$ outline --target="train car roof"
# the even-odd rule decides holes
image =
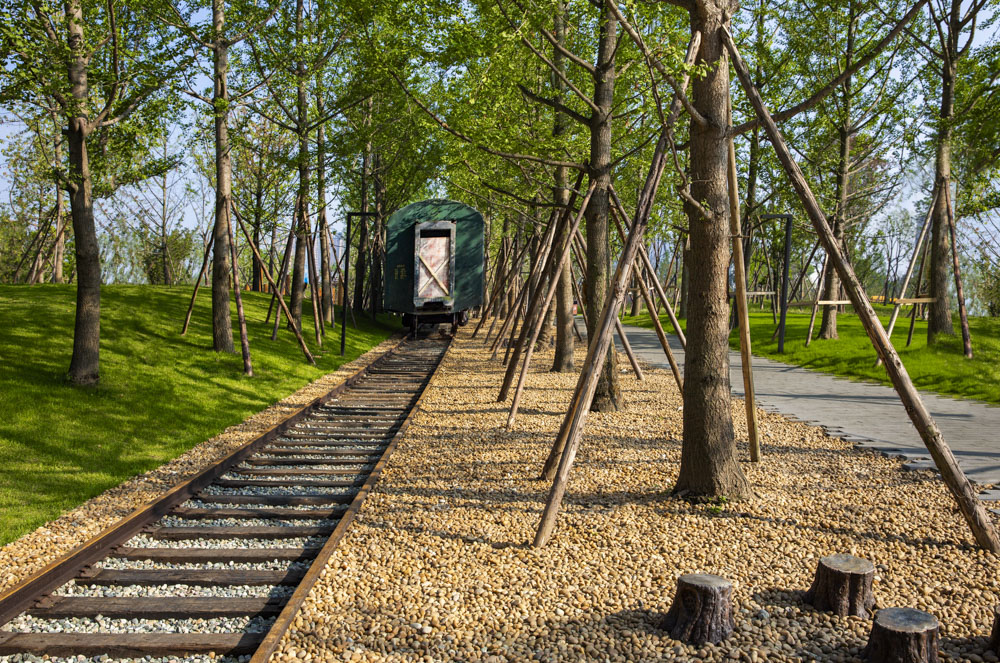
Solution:
[[[412,203],[398,210],[391,215],[388,222],[390,224],[409,223],[444,220],[465,221],[474,221],[483,222],[482,214],[474,208],[464,203],[445,199],[431,199]]]

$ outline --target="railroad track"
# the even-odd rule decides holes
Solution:
[[[209,654],[264,661],[272,654],[409,424],[424,389],[448,347],[448,340],[428,338],[404,341],[321,398],[310,403],[251,442],[158,498],[0,596],[0,656],[27,654],[69,657],[157,658]]]

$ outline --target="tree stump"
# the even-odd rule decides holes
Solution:
[[[863,654],[866,660],[872,663],[938,663],[938,644],[939,624],[937,618],[930,614],[919,610],[907,608],[886,608],[878,611],[874,619],[868,643]]]
[[[1000,606],[996,606],[994,613],[994,620],[990,639],[988,649],[992,649],[995,653],[1000,654]]]
[[[818,610],[832,612],[840,616],[854,615],[866,620],[871,616],[869,612],[874,605],[872,586],[874,574],[874,565],[867,560],[846,554],[836,554],[820,558],[812,585],[803,599]]]
[[[708,574],[686,574],[678,578],[676,592],[671,606],[662,623],[662,627],[675,639],[694,645],[715,644],[729,637],[734,627],[731,598],[732,592],[732,583],[721,577]]]

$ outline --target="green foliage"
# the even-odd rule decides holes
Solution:
[[[0,286],[0,306],[8,320],[0,330],[0,396],[0,458],[0,544],[6,543],[132,476],[152,469],[351,359],[388,337],[397,322],[374,324],[359,315],[357,329],[348,327],[346,356],[343,360],[333,346],[340,347],[328,333],[326,351],[317,357],[317,367],[308,366],[292,334],[283,330],[275,343],[270,340],[270,326],[263,323],[270,295],[244,292],[255,377],[242,376],[240,355],[211,351],[211,293],[201,290],[187,336],[178,335],[190,296],[189,287],[109,286],[102,289],[101,386],[84,391],[63,381],[70,348],[63,340],[72,332],[74,287],[47,285],[30,287]],[[304,326],[311,329],[310,306],[304,306]]]

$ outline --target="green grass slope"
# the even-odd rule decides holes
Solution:
[[[255,377],[243,377],[235,305],[232,318],[238,354],[218,354],[211,350],[211,299],[207,288],[199,294],[190,328],[183,338],[179,333],[190,297],[190,287],[106,286],[102,291],[100,386],[88,390],[69,386],[64,377],[71,357],[75,287],[48,285],[43,286],[0,286],[0,511],[0,544],[6,543],[126,479],[160,465],[368,350],[391,335],[399,326],[389,318],[377,324],[358,316],[358,329],[348,326],[346,357],[339,357],[339,326],[326,334],[325,351],[314,367],[307,364],[291,332],[282,328],[276,341],[270,341],[270,326],[263,323],[270,295],[243,293]],[[312,336],[311,306],[304,307],[304,326]]]
[[[980,400],[1000,405],[1000,318],[970,318],[970,325],[974,354],[973,360],[965,359],[962,353],[962,342],[956,313],[955,318],[956,336],[944,338],[932,348],[926,344],[926,323],[918,319],[915,326],[913,341],[909,348],[905,347],[909,318],[900,316],[891,338],[912,380],[918,388],[946,395]],[[813,341],[807,349],[805,342],[809,320],[809,310],[789,310],[784,354],[777,353],[777,340],[770,340],[776,326],[769,311],[755,311],[752,306],[750,313],[751,341],[754,354],[820,371],[854,379],[890,384],[884,367],[874,367],[876,353],[858,317],[851,312],[838,314],[838,340],[818,340],[821,312],[817,316]],[[625,324],[652,327],[648,315],[643,314],[635,318],[625,318]],[[888,325],[891,308],[879,308],[883,327]],[[730,346],[738,350],[738,333],[734,331],[730,337]],[[662,318],[665,331],[672,331],[664,314]],[[904,307],[903,314],[908,313],[908,307]]]

